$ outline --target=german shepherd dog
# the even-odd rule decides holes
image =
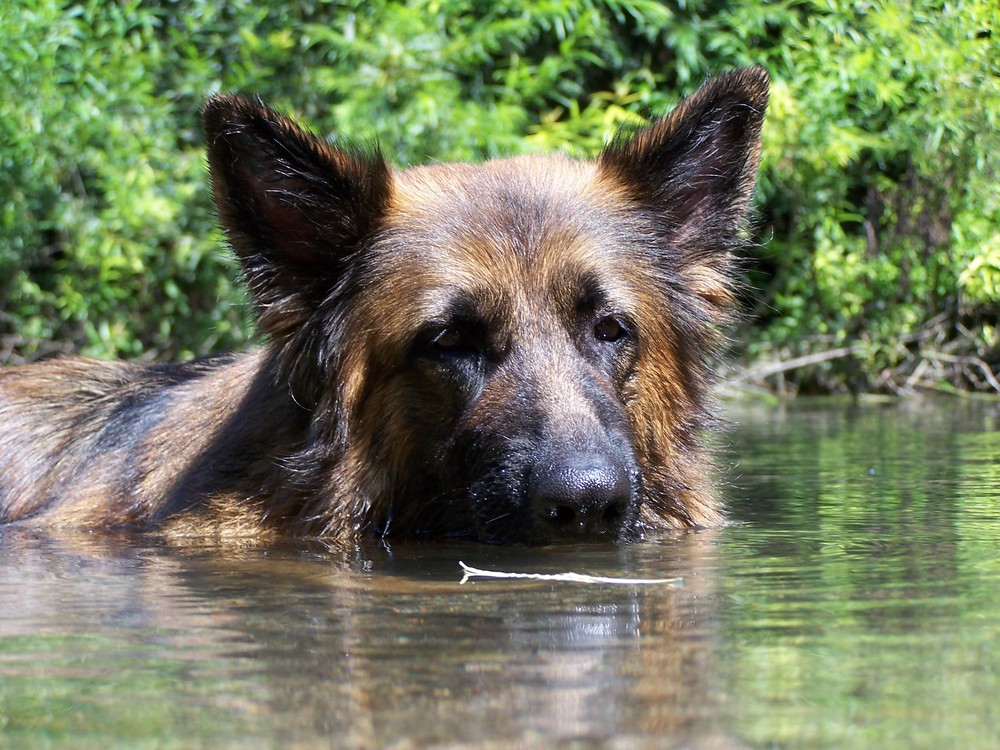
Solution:
[[[70,358],[0,371],[0,521],[46,527],[123,528],[181,536],[285,534],[340,539],[363,536],[469,537],[488,542],[537,544],[565,540],[629,541],[655,530],[713,525],[722,521],[701,432],[712,423],[709,370],[735,302],[734,258],[748,238],[746,219],[757,172],[769,80],[763,69],[748,68],[712,79],[665,117],[612,141],[593,162],[535,156],[394,170],[377,151],[331,147],[255,99],[222,94],[209,100],[203,112],[215,203],[228,238],[241,264],[266,342],[256,351],[177,364],[132,364]]]

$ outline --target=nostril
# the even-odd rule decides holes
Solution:
[[[546,514],[548,519],[556,526],[562,528],[569,528],[576,520],[577,515],[574,509],[566,505],[553,505],[548,510]]]
[[[623,500],[617,502],[613,502],[606,507],[601,517],[604,524],[608,527],[617,527],[623,521],[626,511],[626,504]]]

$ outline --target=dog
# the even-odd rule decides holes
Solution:
[[[472,164],[449,163],[395,170],[376,148],[332,147],[254,98],[217,94],[202,110],[215,204],[256,309],[263,342],[257,350],[176,364],[139,364],[69,358],[0,371],[0,522],[47,527],[126,529],[181,537],[286,535],[323,538],[398,537],[470,538],[491,543],[628,542],[658,530],[718,525],[723,519],[702,434],[712,424],[711,363],[736,306],[736,259],[748,240],[747,216],[756,178],[769,81],[762,68],[747,68],[712,78],[668,115],[613,139],[594,160],[527,155]]]

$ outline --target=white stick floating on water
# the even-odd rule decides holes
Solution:
[[[481,577],[489,578],[524,579],[580,583],[591,583],[621,585],[659,585],[680,586],[683,582],[683,578],[664,578],[658,579],[630,578],[595,576],[571,572],[552,574],[530,573],[517,573],[486,570],[472,567],[459,560],[463,573],[463,578],[459,583],[463,584],[472,578]]]

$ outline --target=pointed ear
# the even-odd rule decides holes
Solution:
[[[611,143],[599,157],[600,174],[617,182],[633,200],[650,209],[667,245],[677,254],[674,260],[688,276],[692,289],[711,303],[722,305],[732,301],[727,277],[730,254],[742,243],[750,200],[759,164],[761,131],[768,98],[769,78],[763,68],[751,67],[711,79],[665,117],[638,131],[631,137],[620,137]]]
[[[202,113],[215,201],[224,230],[242,266],[254,301],[260,312],[260,328],[275,335],[296,328],[330,290],[354,250],[377,227],[390,199],[392,184],[391,170],[376,150],[368,155],[331,147],[255,99],[219,94],[208,101]]]

